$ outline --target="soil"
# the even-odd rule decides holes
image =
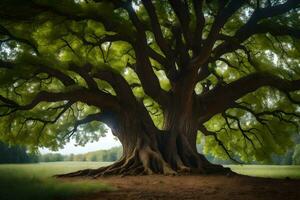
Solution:
[[[248,200],[300,200],[300,180],[282,179],[275,179],[259,178],[236,175],[224,176],[226,175],[208,175],[186,176],[165,176],[154,175],[150,176],[129,176],[125,177],[115,176],[98,178],[97,181],[108,184],[118,189],[116,191],[106,192],[101,192],[78,198],[77,200],[113,200],[117,199],[128,200],[154,200],[158,199],[177,200],[190,200],[194,199],[209,200],[239,200],[237,199]],[[68,178],[67,181],[80,181],[80,178]]]

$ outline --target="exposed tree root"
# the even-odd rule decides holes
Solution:
[[[192,148],[192,147],[186,138],[182,136],[178,140],[174,145],[165,146],[166,143],[157,144],[154,138],[146,137],[135,137],[131,140],[123,140],[123,152],[124,154],[120,160],[111,165],[95,169],[88,169],[66,174],[58,175],[55,177],[71,177],[84,176],[96,178],[101,176],[114,175],[119,175],[123,176],[132,175],[147,175],[158,174],[167,175],[190,174],[209,174],[214,173],[223,174],[227,174],[231,172],[229,168],[225,168],[220,165],[215,165],[208,162],[204,156],[197,153],[196,148]],[[164,135],[165,139],[170,135]]]
[[[176,169],[172,169],[168,163],[164,160],[160,154],[154,151],[147,147],[142,150],[135,150],[130,157],[123,157],[118,161],[111,165],[103,167],[96,169],[88,169],[82,170],[75,172],[66,174],[56,175],[56,177],[89,177],[96,178],[101,176],[116,175],[126,176],[131,175],[148,175],[157,174],[168,175],[191,174],[223,174],[225,175],[230,174],[234,174],[229,168],[225,168],[221,165],[207,164],[203,167],[203,162],[201,167],[190,167],[185,165],[180,161]]]
[[[66,174],[56,175],[56,177],[71,177],[84,176],[96,178],[100,176],[113,175],[148,175],[155,174],[174,175],[178,174],[165,162],[160,154],[150,149],[150,146],[139,150],[135,149],[131,156],[122,158],[114,164],[96,169],[88,169],[82,170],[75,172]]]

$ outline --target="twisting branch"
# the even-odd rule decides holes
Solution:
[[[300,114],[299,114],[296,112],[288,112],[280,109],[270,110],[258,112],[253,111],[252,109],[246,106],[236,103],[231,107],[242,109],[250,113],[254,116],[257,121],[263,125],[266,125],[267,119],[263,118],[265,116],[272,116],[279,119],[280,121],[291,124],[298,130],[300,125],[298,122],[297,124],[298,119],[300,119]],[[289,118],[288,119],[283,116],[289,116]]]
[[[190,19],[189,6],[187,0],[179,1],[168,0],[168,1],[175,13],[180,23],[181,27],[181,32],[182,32],[188,47],[191,47],[192,43],[192,37],[189,25],[190,25]]]
[[[4,103],[4,106],[1,106],[4,107],[5,106],[10,108],[14,108],[18,106],[19,105],[15,102],[0,95],[0,101]]]
[[[194,44],[193,51],[197,54],[201,53],[200,52],[200,49],[202,45],[202,35],[203,29],[205,25],[205,19],[203,11],[203,6],[204,0],[193,0],[193,6],[195,11],[196,17],[196,25],[194,33]]]
[[[68,137],[69,138],[73,136],[77,131],[79,126],[85,124],[95,121],[101,121],[105,120],[105,117],[103,113],[94,113],[96,114],[91,114],[82,119],[76,121],[73,128],[70,130],[63,136],[64,138]]]
[[[88,87],[92,90],[98,90],[98,86],[97,84],[93,79],[91,75],[89,74],[92,68],[92,65],[90,64],[86,64],[86,65],[82,67],[78,66],[74,63],[71,63],[69,69],[75,72],[81,76],[85,81]]]
[[[77,32],[71,29],[70,27],[66,26],[67,30],[73,35],[75,36],[83,42],[83,44],[88,45],[90,45],[94,47],[96,46],[100,46],[104,43],[109,42],[124,41],[129,43],[132,44],[133,42],[131,38],[125,35],[118,33],[112,35],[110,34],[106,34],[99,36],[98,36],[94,34],[92,36],[93,40],[97,41],[95,42],[94,42],[90,40],[82,33]]]
[[[272,23],[271,25],[265,26],[263,22],[262,24],[257,23],[264,19],[277,16],[285,13],[300,6],[299,1],[295,0],[288,0],[287,2],[274,6],[256,9],[250,18],[245,25],[243,25],[240,29],[236,31],[235,35],[233,36],[231,40],[226,40],[221,44],[215,48],[213,52],[214,58],[218,58],[226,53],[231,52],[237,49],[239,44],[240,44],[250,37],[256,34],[269,32],[274,34],[283,35],[289,33],[298,37],[298,31],[290,30],[292,28],[281,26],[283,25],[277,26]],[[271,26],[274,27],[270,29]],[[231,42],[234,41],[234,43]]]
[[[254,128],[246,129],[243,128],[240,120],[238,117],[231,115],[227,113],[223,113],[223,116],[226,118],[232,119],[236,121],[238,129],[244,138],[251,143],[252,147],[256,150],[256,147],[254,143],[251,138],[246,134],[248,133],[252,133],[253,135],[253,132],[251,131],[255,130]]]
[[[49,67],[41,63],[37,63],[33,61],[34,62],[27,61],[27,63],[26,64],[23,60],[22,63],[17,62],[7,61],[0,60],[0,68],[13,69],[17,67],[17,65],[28,64],[36,68],[36,72],[38,72],[34,75],[36,75],[40,73],[45,73],[51,76],[56,78],[60,81],[66,86],[70,86],[75,84],[75,81],[70,77],[61,71],[57,69]]]
[[[163,90],[160,86],[159,80],[158,79],[154,72],[149,59],[144,49],[148,49],[147,39],[145,31],[146,31],[143,24],[138,17],[131,4],[126,2],[123,7],[127,12],[131,21],[137,30],[138,34],[137,37],[136,42],[133,46],[135,51],[136,61],[135,70],[138,76],[141,81],[145,93],[151,97],[160,104],[164,106],[168,104],[169,94]]]
[[[246,72],[241,68],[237,67],[234,65],[230,63],[231,62],[223,58],[221,58],[217,59],[223,62],[229,67],[234,69],[238,71],[240,71],[244,74],[247,74],[247,72]]]
[[[136,100],[133,93],[131,89],[132,86],[130,86],[123,76],[114,72],[113,72],[110,70],[97,70],[97,72],[93,74],[93,77],[97,79],[100,79],[108,82],[114,89],[117,94],[117,98],[124,104],[126,104],[126,102],[129,104],[137,102],[136,101]]]
[[[168,67],[169,65],[168,60],[163,56],[158,53],[150,47],[148,47],[147,50],[147,52],[149,56],[150,57],[159,63],[164,67]]]
[[[8,37],[9,38],[5,41],[14,41],[26,44],[27,45],[38,55],[39,53],[37,46],[31,41],[27,39],[19,37],[16,36],[11,33],[8,29],[1,25],[0,26],[0,35],[4,35]]]
[[[218,38],[219,33],[220,31],[228,20],[245,2],[244,0],[231,0],[223,9],[219,9],[219,13],[216,17],[211,29],[207,38],[204,42],[203,47],[200,52],[199,55],[192,60],[190,64],[190,67],[200,68],[208,59],[211,55],[211,52],[215,43]]]
[[[27,120],[24,121],[39,121],[45,123],[52,123],[52,124],[57,122],[62,115],[75,103],[71,101],[68,101],[68,102],[60,106],[54,107],[56,108],[50,108],[53,110],[57,110],[62,109],[58,114],[53,120],[46,120],[38,118],[30,117],[25,119]]]
[[[205,105],[204,107],[200,108],[203,113],[206,113],[207,120],[214,115],[218,113],[221,113],[226,110],[238,99],[249,93],[254,91],[261,87],[266,86],[272,87],[277,89],[285,93],[288,93],[293,91],[300,90],[300,80],[295,80],[291,81],[285,80],[273,75],[262,73],[255,73],[250,75],[249,75],[231,83],[224,85],[220,85],[209,91],[201,96],[198,97],[199,101],[204,103]]]
[[[158,45],[162,51],[168,58],[168,59],[172,59],[173,55],[169,45],[163,36],[162,32],[155,9],[154,4],[153,6],[152,1],[146,0],[142,0],[143,3],[146,9],[151,20],[151,24],[156,41]]]
[[[90,105],[98,106],[100,108],[105,108],[113,110],[119,110],[119,104],[117,100],[114,96],[108,94],[100,91],[93,91],[85,89],[78,89],[73,91],[65,92],[60,92],[58,93],[42,91],[37,94],[33,100],[29,103],[25,105],[19,105],[18,103],[11,100],[2,96],[1,96],[0,100],[5,104],[2,106],[5,106],[11,109],[8,113],[3,114],[2,116],[6,116],[20,110],[30,110],[42,102],[51,102],[68,101],[75,102],[80,101]]]
[[[201,124],[199,127],[198,127],[201,132],[206,136],[213,136],[214,138],[218,143],[218,144],[224,151],[229,158],[230,159],[235,162],[240,164],[242,163],[238,161],[233,157],[232,157],[229,151],[225,146],[223,142],[218,138],[216,133],[211,131],[207,130],[205,126]]]
[[[251,116],[254,116],[257,122],[258,121],[260,124],[265,125],[266,125],[268,120],[265,119],[260,117],[260,116],[255,113],[252,109],[247,106],[242,104],[243,103],[238,103],[234,102],[231,107],[232,108],[237,108],[245,111],[251,114],[253,115]]]

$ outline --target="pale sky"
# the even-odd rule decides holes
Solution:
[[[63,149],[61,149],[58,151],[52,151],[46,148],[41,148],[39,149],[41,154],[50,153],[58,153],[67,155],[72,153],[75,154],[80,154],[98,150],[103,149],[108,149],[112,147],[118,146],[122,145],[121,144],[112,134],[109,128],[107,134],[106,132],[106,137],[104,137],[100,138],[98,142],[88,143],[83,147],[81,146],[75,146],[75,141],[73,140],[65,145]]]

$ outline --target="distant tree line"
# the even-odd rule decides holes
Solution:
[[[76,154],[64,155],[57,153],[40,154],[38,158],[39,162],[48,162],[71,161],[86,161],[109,162],[113,162],[117,160],[121,157],[122,153],[122,146],[118,147],[114,147],[110,149],[106,150],[101,150],[90,152],[83,154]],[[264,164],[287,165],[300,165],[300,142],[293,148],[292,148],[282,155],[278,155],[274,154],[271,160],[267,162],[263,163],[256,162],[244,163],[247,164]],[[217,164],[236,164],[230,160],[225,160],[215,157],[211,154],[207,154],[206,157],[210,162]],[[198,145],[198,151],[202,153],[202,148]]]
[[[113,162],[117,160],[121,157],[122,153],[122,146],[112,148],[107,150],[101,150],[90,152],[83,154],[75,154],[63,155],[59,153],[38,154],[34,153],[29,153],[25,147],[21,146],[10,146],[0,141],[0,163],[24,163],[47,162],[72,161],[86,161],[109,162]],[[290,149],[283,155],[278,155],[274,154],[269,162],[263,164],[289,165],[300,165],[300,140],[297,136],[294,141],[298,144]],[[232,160],[223,160],[207,153],[206,157],[210,162],[218,164],[235,164]],[[198,151],[202,153],[202,148],[198,144]],[[246,163],[249,164],[261,164],[256,162],[254,163]]]
[[[43,154],[39,155],[39,161],[42,162],[49,162],[68,161],[90,161],[107,162],[111,162],[115,161],[121,157],[122,153],[122,148],[121,146],[119,147],[114,147],[110,149],[106,150],[101,150],[90,152],[83,154],[76,154],[64,155],[57,153],[53,153]]]
[[[21,146],[16,146],[18,145],[13,146],[9,146],[9,145],[4,143],[0,141],[0,163],[31,163],[38,162],[38,156],[34,153],[29,153],[25,147]]]

